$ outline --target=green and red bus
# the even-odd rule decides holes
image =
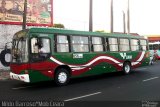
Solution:
[[[131,70],[135,68],[149,65],[150,57],[149,59],[148,41],[144,37],[140,36],[133,36],[129,34],[104,33],[81,31],[69,30],[49,28],[29,28],[31,29],[23,30],[18,32],[13,36],[12,47],[12,60],[10,66],[11,71],[9,76],[13,79],[19,80],[30,83],[31,82],[36,82],[52,80],[58,85],[64,85],[68,83],[71,78],[102,74],[112,72],[121,71],[125,74],[129,74]]]

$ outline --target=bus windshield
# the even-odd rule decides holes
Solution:
[[[28,62],[28,39],[26,37],[26,33],[18,33],[16,34],[15,34],[13,39],[12,46],[12,62],[18,62],[23,63]]]

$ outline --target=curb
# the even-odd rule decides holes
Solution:
[[[9,80],[11,78],[9,76],[7,77],[0,76],[0,80]]]

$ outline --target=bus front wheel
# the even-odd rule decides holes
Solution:
[[[125,62],[123,65],[123,73],[125,74],[129,74],[131,70],[131,64],[129,62]]]
[[[65,85],[69,82],[70,78],[70,74],[69,73],[66,69],[62,68],[59,68],[56,73],[55,76],[54,80],[56,84],[56,85],[61,86]]]

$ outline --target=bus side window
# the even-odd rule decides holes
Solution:
[[[72,36],[72,48],[73,52],[89,52],[89,37],[85,36]]]
[[[102,37],[92,37],[92,44],[93,52],[100,52],[104,51],[103,42],[103,41]]]
[[[129,43],[129,39],[124,38],[120,38],[119,41],[119,50],[122,51],[129,51],[130,49]]]
[[[37,38],[32,38],[31,41],[31,53],[38,53],[38,45],[36,45],[38,40]]]
[[[50,39],[46,38],[42,38],[40,39],[41,41],[41,46],[39,48],[39,53],[50,53],[51,52],[50,47]]]
[[[146,51],[147,49],[147,44],[146,40],[140,40],[140,45],[141,51]]]
[[[157,44],[153,44],[153,50],[158,50],[160,48],[158,46],[160,45]]]
[[[131,52],[132,51],[139,51],[140,49],[139,40],[137,39],[130,39]]]
[[[69,37],[65,35],[57,35],[56,38],[56,52],[69,52]]]
[[[118,51],[119,50],[118,47],[118,39],[116,38],[108,38],[109,43],[109,47],[110,51]]]

